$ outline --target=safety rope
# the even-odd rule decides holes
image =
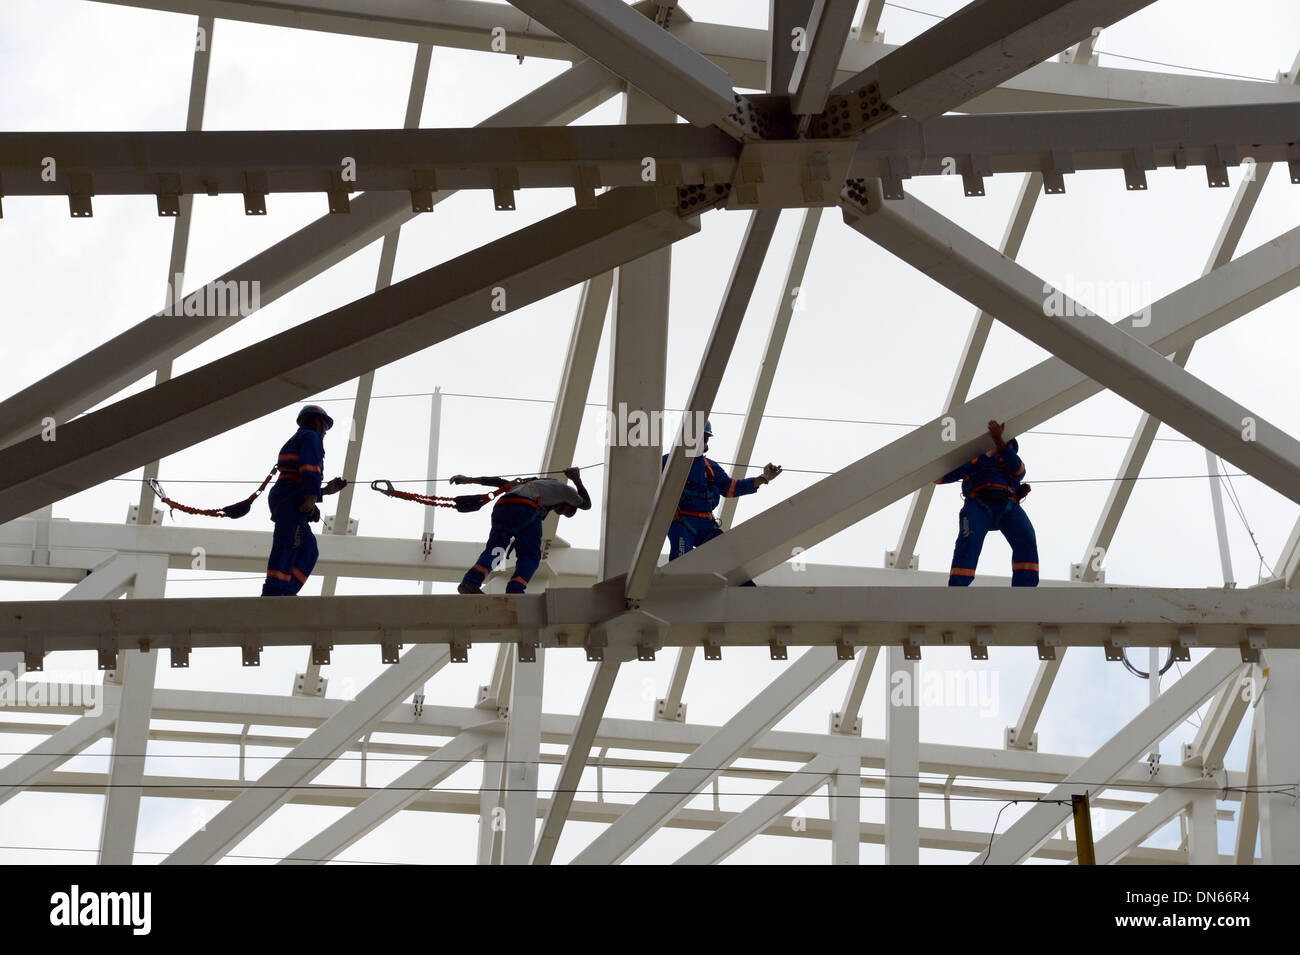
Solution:
[[[536,478],[514,480],[491,492],[486,493],[462,495],[453,497],[422,494],[395,489],[391,481],[380,479],[371,482],[371,488],[387,496],[419,503],[429,506],[452,508],[465,513],[477,511],[494,499],[519,486]]]
[[[196,508],[176,501],[170,498],[156,477],[147,479],[147,483],[161,502],[167,505],[172,514],[176,510],[193,515],[239,519],[247,514],[256,498],[262,494],[280,468],[276,464],[270,471],[256,491],[244,500],[221,508],[211,509]]]

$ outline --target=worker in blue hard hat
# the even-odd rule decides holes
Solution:
[[[298,431],[281,447],[277,467],[280,475],[267,496],[274,528],[266,578],[262,590],[262,596],[297,595],[317,562],[318,548],[309,523],[320,519],[318,500],[343,489],[348,482],[338,476],[322,487],[324,450],[322,437],[334,424],[333,419],[319,405],[305,405],[297,416]]]
[[[763,485],[769,483],[783,471],[781,467],[768,463],[761,474],[752,478],[732,479],[719,464],[706,456],[713,431],[710,421],[706,421],[703,433],[702,450],[694,458],[668,534],[670,562],[723,533],[713,513],[722,497],[738,497],[754,493]],[[664,455],[661,467],[666,465],[668,455]],[[753,581],[747,581],[742,586],[754,586]]]
[[[964,502],[960,513],[959,530],[950,571],[949,586],[969,586],[973,581],[985,537],[992,530],[1000,531],[1012,547],[1012,586],[1036,587],[1040,581],[1035,529],[1020,504],[1032,488],[1022,481],[1027,469],[1018,454],[1018,441],[1003,441],[1003,423],[992,420],[987,423],[995,448],[953,469],[934,483],[943,484],[960,480]]]

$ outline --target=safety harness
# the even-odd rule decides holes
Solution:
[[[427,495],[399,490],[393,487],[392,482],[387,480],[371,481],[371,488],[389,497],[412,501],[429,506],[453,508],[460,512],[474,512],[480,510],[483,506],[517,487],[534,479],[530,478],[511,482],[496,490],[488,493],[461,495],[452,497]],[[527,498],[515,497],[513,499],[541,508],[539,504]]]
[[[194,515],[237,519],[247,515],[254,500],[263,493],[279,469],[278,465],[273,467],[257,490],[244,500],[221,508],[209,509],[197,508],[177,502],[169,497],[158,480],[154,478],[147,479],[147,483],[161,502],[167,505],[172,513],[177,510]]]
[[[683,517],[693,517],[712,521],[716,524],[717,520],[713,513],[709,512],[699,512],[686,510],[679,508],[675,511],[674,520],[679,520]],[[704,461],[707,477],[707,484],[711,498],[715,488],[715,477],[713,469],[708,459],[704,457]]]

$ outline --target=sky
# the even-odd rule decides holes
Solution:
[[[786,466],[780,480],[739,504],[740,522],[937,416],[976,310],[869,242],[829,209],[823,216],[753,458]],[[576,287],[378,370],[357,479],[425,477],[431,391],[441,387],[440,473],[519,474],[537,470],[579,291]],[[14,394],[160,308],[173,229],[148,197],[95,197],[93,218],[72,220],[62,199],[6,198],[0,228],[0,317],[10,334],[3,394]],[[163,130],[184,128],[195,17],[78,0],[6,0],[0,7],[0,130]],[[1040,199],[1019,262],[1056,286],[1103,281],[1131,286],[1145,305],[1199,277],[1242,173],[1230,169],[1231,189],[1208,190],[1201,169],[1149,173],[1150,191],[1128,194],[1120,171],[1074,174],[1064,195]],[[214,33],[204,129],[345,129],[401,126],[415,45],[218,20]],[[1211,71],[1270,81],[1295,58],[1300,9],[1281,0],[1240,0],[1228,12],[1209,0],[1161,0],[1101,34],[1102,66],[1163,72]],[[1140,410],[1105,392],[1020,437],[1044,577],[1061,579],[1081,557]],[[1216,588],[1223,582],[1202,448],[1163,426],[1105,562],[1109,584]],[[1296,293],[1287,294],[1198,343],[1187,369],[1292,435],[1300,428],[1300,410],[1282,385],[1294,371]],[[744,212],[709,212],[699,233],[673,247],[667,407],[685,401],[746,223]],[[1088,754],[1146,705],[1148,686],[1093,651],[1070,653],[1039,725],[1041,752]],[[469,127],[565,70],[564,62],[435,48],[421,126]],[[569,207],[569,190],[520,191],[516,212],[494,212],[488,193],[460,193],[402,228],[395,282]],[[240,497],[258,483],[293,428],[294,405],[165,458],[160,474],[172,493],[209,507]],[[973,675],[992,696],[983,706],[922,708],[922,740],[1001,748],[1038,664],[1032,651],[995,650],[984,664],[956,652],[926,652],[926,672]],[[240,196],[195,199],[187,289],[216,276],[325,213],[325,196],[274,194],[265,217],[245,217]],[[378,241],[176,361],[179,375],[372,292]],[[792,209],[782,218],[714,408],[712,457],[729,462],[802,214]],[[1227,530],[1236,580],[1245,587],[1267,575],[1297,517],[1297,505],[1244,474],[1232,478]],[[340,860],[473,862],[476,817],[403,813],[340,855]],[[25,794],[0,806],[0,846],[94,848],[102,797]],[[696,663],[685,695],[691,722],[721,723],[781,670],[763,651],[728,650],[725,667]],[[284,694],[304,662],[299,650],[266,651],[260,669],[241,668],[236,651],[207,651],[188,671],[159,667],[159,687]],[[997,176],[983,198],[963,198],[958,177],[909,182],[907,189],[989,243],[998,243],[1020,187],[1020,176]],[[907,513],[905,499],[805,552],[807,562],[880,567]],[[138,861],[157,861],[220,807],[219,803],[144,800]],[[339,814],[336,809],[289,806],[234,851],[245,856],[284,854]],[[674,653],[623,668],[606,714],[645,719],[672,672]],[[1275,170],[1241,241],[1241,255],[1300,223],[1300,193]],[[138,497],[138,470],[55,504],[56,517],[118,524]],[[1044,359],[1046,352],[996,324],[971,389],[977,395]],[[422,509],[359,489],[353,508],[362,535],[419,538]],[[947,570],[960,500],[952,485],[938,490],[917,546],[922,570]],[[232,751],[153,742],[148,771],[234,776]],[[479,647],[465,667],[446,667],[425,689],[428,701],[467,706],[490,676],[494,651]],[[577,713],[591,667],[576,654],[550,654],[543,702],[548,712]],[[166,594],[187,597],[253,595],[259,576],[170,570]],[[886,5],[881,26],[889,43],[904,42],[962,4],[949,0]],[[828,846],[814,840],[756,837],[729,862],[824,862]],[[843,696],[850,668],[843,667],[779,725],[819,733]],[[328,696],[347,699],[381,670],[370,648],[334,652]],[[574,464],[598,465],[608,360],[605,336]],[[312,397],[342,423],[326,438],[327,476],[342,466],[355,381]],[[765,27],[765,4],[699,1],[682,5],[696,20]],[[632,861],[669,862],[702,836],[668,828],[648,840]],[[473,542],[486,536],[486,516],[439,512],[437,537]],[[953,826],[988,832],[999,805],[954,803]],[[864,733],[883,735],[883,663],[863,703]],[[0,581],[0,600],[56,599],[67,586]],[[341,579],[339,594],[418,592],[413,582]],[[594,513],[565,523],[562,534],[575,547],[597,546],[600,522]],[[725,778],[721,805],[740,809],[763,784]],[[76,861],[84,853],[1,849],[0,861]],[[991,535],[980,571],[1007,575],[1010,548]],[[571,822],[556,858],[569,859],[600,827]],[[644,792],[654,774],[607,771],[605,786]],[[33,744],[31,734],[0,735],[0,764]],[[589,125],[619,122],[618,96],[578,120]],[[97,680],[92,656],[70,653],[56,665]],[[1196,731],[1188,722],[1163,743],[1166,763]],[[317,781],[355,780],[356,761],[342,760]],[[922,825],[942,825],[942,802],[922,803]],[[880,820],[884,803],[868,789],[862,818]],[[1228,755],[1229,770],[1244,769],[1244,731]],[[271,529],[260,501],[241,528]],[[477,766],[442,785],[475,788]],[[104,766],[102,754],[70,761],[69,770]],[[165,522],[200,528],[212,522],[175,513]],[[818,794],[802,810],[824,817],[827,800]],[[961,855],[923,850],[925,861],[961,861]],[[601,470],[592,467],[588,482],[601,505]],[[1150,842],[1176,846],[1176,823]],[[880,861],[881,847],[863,846],[863,862]],[[1229,852],[1233,827],[1220,824],[1221,845]],[[266,748],[249,771],[284,751]],[[1011,807],[1000,832],[1024,810]]]

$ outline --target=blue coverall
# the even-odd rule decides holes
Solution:
[[[701,455],[694,458],[668,536],[670,546],[669,561],[673,560],[723,533],[713,514],[722,497],[738,497],[754,493],[759,489],[754,478],[732,479],[718,463]],[[666,465],[667,455],[663,455],[660,468]],[[755,586],[753,581],[746,581],[742,586]]]
[[[324,453],[322,435],[313,428],[301,427],[281,448],[278,461],[279,477],[267,496],[274,530],[266,578],[262,591],[262,596],[297,595],[316,564],[319,552],[315,537],[310,527],[310,514],[302,514],[298,509],[306,496],[313,496],[320,500]]]
[[[544,506],[527,498],[512,496],[508,493],[498,499],[492,511],[490,533],[484,550],[473,567],[464,575],[463,582],[480,588],[487,574],[504,560],[512,537],[516,561],[515,573],[507,584],[506,594],[522,594],[541,561],[541,548],[544,520],[553,507]]]
[[[985,537],[990,530],[1000,530],[1012,548],[1012,586],[1037,587],[1039,580],[1038,555],[1034,528],[1017,499],[1026,469],[1018,454],[1018,442],[1014,439],[1007,443],[1006,450],[974,458],[945,475],[938,483],[942,484],[961,480],[964,503],[960,513],[959,530],[950,572],[949,586],[967,586],[972,584]]]

